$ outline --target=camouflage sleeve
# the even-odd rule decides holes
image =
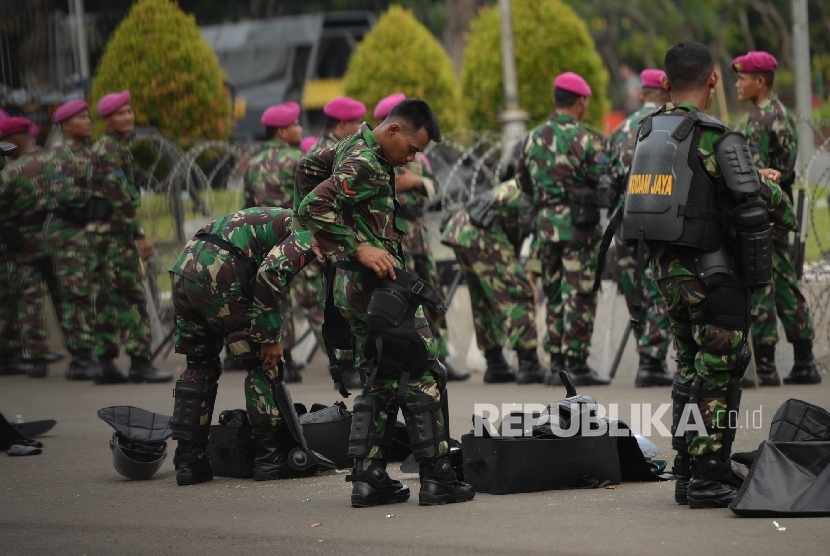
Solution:
[[[253,303],[250,312],[250,340],[259,343],[278,343],[281,339],[281,330],[283,319],[280,310],[283,293],[286,287],[314,256],[311,250],[311,236],[307,231],[293,234],[271,250],[264,260],[257,273]]]
[[[423,172],[421,177],[427,200],[431,200],[434,199],[438,192],[439,183],[436,177],[432,170],[431,164],[423,153],[418,153],[417,156],[421,159],[423,170]]]
[[[587,134],[584,156],[585,185],[596,189],[599,179],[603,172],[606,161],[604,152],[602,146],[602,141],[600,137],[591,133]]]
[[[285,149],[280,153],[279,168],[276,177],[279,184],[283,199],[277,200],[275,198],[270,206],[277,206],[284,205],[286,199],[292,200],[288,207],[293,209],[293,198],[298,166],[302,156],[302,151],[298,149]]]
[[[793,205],[788,196],[779,185],[761,176],[761,196],[768,206],[770,215],[770,221],[777,226],[790,230],[797,230],[798,226]]]
[[[244,204],[243,209],[265,206],[266,192],[264,173],[260,171],[259,164],[259,160],[253,158],[250,163],[249,167],[244,176]]]
[[[528,156],[530,144],[532,143],[532,133],[529,133],[524,140],[521,151],[521,154],[516,165],[516,179],[521,190],[529,195],[533,196],[533,189],[526,157]]]
[[[297,217],[314,235],[323,251],[328,257],[341,258],[344,253],[348,255],[353,254],[363,242],[359,239],[356,230],[344,223],[342,212],[348,209],[355,210],[359,202],[375,199],[377,187],[389,187],[388,183],[381,183],[370,164],[361,158],[353,157],[343,161],[332,176],[321,183],[304,199],[298,210]],[[365,232],[364,237],[373,237],[370,230],[360,230]]]
[[[771,164],[769,144],[770,139],[769,135],[770,131],[761,121],[755,120],[748,120],[744,128],[743,132],[752,153],[756,167],[760,169],[771,168]]]
[[[530,251],[530,255],[525,265],[526,271],[533,274],[540,275],[542,271],[541,254],[541,241],[538,236],[539,235],[534,234],[531,241]]]
[[[96,181],[111,201],[114,210],[113,219],[120,217],[120,222],[128,236],[135,238],[142,237],[144,234],[142,225],[137,215],[137,208],[140,202],[140,198],[137,188],[130,178],[131,174],[131,160],[125,156],[121,149],[114,148],[98,155],[90,162],[92,179]]]

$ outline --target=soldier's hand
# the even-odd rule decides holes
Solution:
[[[419,188],[423,189],[423,183],[422,178],[414,174],[412,171],[405,167],[401,167],[396,170],[395,183],[397,193],[398,192],[404,192]]]
[[[758,170],[760,175],[777,184],[780,184],[781,172],[773,169],[767,169],[762,169]]]
[[[146,237],[142,237],[135,240],[136,246],[138,250],[140,258],[143,260],[149,259],[153,254],[153,246]]]
[[[260,358],[263,364],[263,370],[270,370],[276,368],[283,355],[283,349],[279,343],[273,344],[260,344]]]
[[[355,255],[360,263],[369,268],[375,273],[377,277],[382,278],[388,275],[395,280],[395,262],[392,256],[384,250],[378,248],[370,245],[364,244],[355,251]]]

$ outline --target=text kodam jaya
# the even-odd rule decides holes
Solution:
[[[662,195],[672,196],[673,176],[670,174],[660,174],[656,175],[644,174],[634,174],[630,176],[628,194],[633,195],[641,194]]]

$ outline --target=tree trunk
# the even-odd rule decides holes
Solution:
[[[445,0],[447,15],[443,36],[444,45],[452,60],[457,73],[460,73],[463,60],[463,53],[466,43],[466,37],[471,21],[481,7],[493,3],[487,0]]]

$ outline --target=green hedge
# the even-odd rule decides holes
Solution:
[[[165,136],[173,138],[221,139],[230,137],[231,125],[229,97],[223,86],[224,73],[213,50],[203,39],[193,16],[185,14],[176,3],[169,0],[138,0],[113,34],[105,49],[92,84],[91,96],[94,104],[107,93],[129,89],[136,116],[136,126],[156,126]],[[96,130],[99,134],[103,124],[96,120]]]
[[[570,71],[580,74],[590,85],[593,95],[585,121],[602,129],[604,115],[610,109],[607,94],[608,75],[585,24],[573,10],[559,0],[515,0],[511,3],[520,106],[532,116],[528,126],[539,125],[552,110],[552,81],[561,72]],[[471,126],[476,129],[499,129],[497,117],[504,107],[504,99],[500,42],[500,22],[498,6],[483,8],[472,23],[464,56],[462,75],[463,107]]]
[[[438,118],[443,131],[449,131],[461,125],[458,85],[451,60],[442,46],[424,26],[409,11],[394,5],[381,17],[372,31],[367,34],[350,60],[344,83],[345,94],[367,104],[369,120],[378,101],[390,94],[397,92],[422,98],[428,102]]]

